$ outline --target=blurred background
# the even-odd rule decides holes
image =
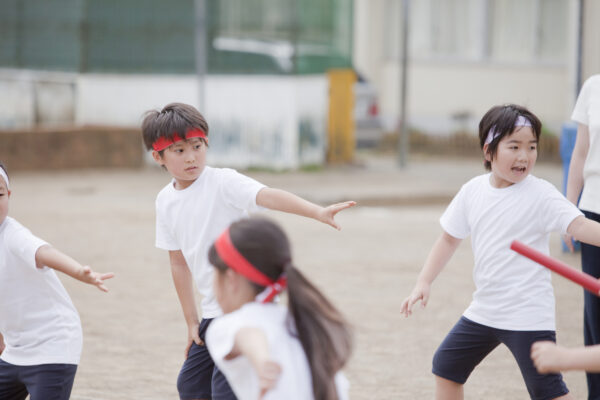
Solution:
[[[512,102],[529,106],[542,120],[548,135],[546,157],[558,158],[558,139],[565,128],[582,81],[600,69],[600,27],[593,22],[600,18],[600,4],[594,0],[218,0],[1,0],[0,23],[0,143],[0,155],[13,169],[82,166],[136,166],[147,162],[139,145],[139,126],[144,112],[177,101],[193,104],[205,114],[211,127],[210,163],[218,165],[293,169],[333,162],[352,162],[355,148],[367,147],[398,152],[404,158],[410,150],[479,155],[475,137],[479,118],[494,104]],[[76,150],[21,163],[15,140],[41,141],[50,130],[55,136],[39,148],[41,153],[59,139],[62,146],[75,146]],[[99,145],[110,157],[94,157]]]

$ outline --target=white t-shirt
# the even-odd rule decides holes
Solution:
[[[274,361],[281,365],[281,374],[275,387],[266,394],[264,399],[309,400],[314,398],[312,388],[312,381],[310,369],[306,355],[298,338],[290,335],[286,321],[288,314],[287,309],[273,303],[264,304],[254,302],[246,304],[239,309],[216,319],[209,325],[206,336],[206,343],[212,358],[217,366],[224,374],[233,391],[239,400],[257,400],[259,395],[258,377],[254,368],[246,357],[240,356],[230,360],[224,359],[233,349],[235,336],[242,327],[254,327],[262,330],[267,337],[270,353]],[[349,383],[342,372],[338,372],[335,377],[338,396],[340,400],[348,400]]]
[[[79,316],[66,291],[53,270],[46,267],[40,269],[36,268],[35,254],[39,248],[47,243],[35,236],[13,218],[7,217],[0,225],[0,332],[4,337],[6,347],[0,358],[10,364],[25,366],[54,363],[65,364],[79,364],[82,345],[82,334]]]
[[[217,238],[232,222],[248,216],[248,212],[260,210],[256,203],[257,193],[266,186],[231,169],[223,168],[213,168],[206,166],[201,175],[188,187],[182,190],[175,189],[173,180],[159,192],[156,201],[156,247],[170,251],[181,250],[199,291],[203,297],[202,304],[202,318],[213,318],[222,314],[212,290],[213,269],[208,260],[208,249]]]
[[[589,148],[583,169],[584,185],[579,204],[579,207],[584,210],[600,214],[600,74],[591,77],[585,82],[578,97],[572,116],[573,120],[581,124],[588,126],[589,134]]]
[[[471,235],[474,263],[473,276],[476,288],[472,302],[464,313],[465,317],[473,321],[493,328],[522,331],[541,330],[555,330],[554,296],[551,281],[551,271],[510,249],[511,241],[517,240],[545,254],[549,254],[549,234],[553,231],[565,233],[570,223],[582,213],[571,203],[550,183],[530,175],[520,182],[499,190],[490,184],[490,173],[472,179],[463,186],[448,207],[440,220],[443,229],[452,236],[461,239]]]

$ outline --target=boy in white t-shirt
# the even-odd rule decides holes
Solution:
[[[224,377],[216,368],[204,344],[204,334],[212,319],[223,314],[212,292],[212,268],[207,260],[208,249],[220,233],[233,222],[262,207],[310,217],[339,229],[334,217],[339,211],[354,206],[355,202],[338,203],[324,208],[311,203],[283,190],[268,188],[258,182],[231,169],[210,167],[205,165],[209,129],[206,121],[199,111],[187,104],[170,103],[160,111],[155,110],[147,112],[142,124],[142,133],[146,149],[151,150],[154,160],[168,171],[173,178],[159,193],[156,200],[156,247],[169,251],[173,279],[188,328],[188,340],[185,352],[186,359],[179,374],[177,385],[181,399],[235,399]],[[202,322],[198,317],[193,288],[194,282],[202,297]]]
[[[500,343],[505,344],[515,357],[532,399],[572,398],[560,374],[543,375],[537,372],[530,357],[530,349],[533,343],[540,340],[555,341],[555,319],[554,298],[550,271],[530,260],[510,250],[510,243],[516,239],[544,253],[549,254],[549,234],[553,231],[568,233],[583,242],[600,244],[600,224],[588,219],[551,184],[530,174],[537,158],[537,146],[541,131],[541,124],[538,118],[526,109],[516,105],[493,106],[483,117],[479,125],[479,137],[485,160],[485,166],[492,172],[474,178],[465,184],[450,204],[440,220],[443,232],[431,250],[412,292],[402,303],[401,314],[410,315],[413,305],[420,299],[423,307],[427,304],[431,284],[444,267],[462,240],[470,234],[475,262],[473,275],[476,287],[471,304],[437,350],[433,362],[433,372],[436,377],[436,391],[438,398],[463,399],[463,386],[473,369]]]
[[[91,270],[44,242],[8,215],[10,191],[9,177],[4,166],[0,162],[0,399],[21,400],[30,395],[30,400],[69,399],[82,347],[82,334],[79,316],[68,295],[53,270],[57,270],[85,283],[93,285],[106,292],[104,280],[114,277],[112,273],[101,274]]]

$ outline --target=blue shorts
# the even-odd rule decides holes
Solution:
[[[0,399],[23,400],[30,394],[30,400],[69,400],[77,368],[77,365],[67,364],[46,364],[30,366],[19,366],[8,363],[0,359]]]
[[[463,385],[472,371],[489,353],[501,343],[507,346],[517,361],[528,390],[531,399],[552,399],[567,394],[568,390],[560,374],[539,374],[536,369],[530,357],[531,346],[534,342],[544,340],[556,342],[556,336],[554,331],[516,331],[497,329],[476,323],[462,316],[448,334],[434,355],[432,371],[435,375]]]
[[[227,400],[237,400],[225,377],[221,371],[215,365],[205,345],[200,346],[193,342],[186,359],[180,371],[177,382],[177,387],[179,394],[181,400],[200,399]],[[199,328],[199,336],[205,342],[205,332],[213,319],[202,319]]]

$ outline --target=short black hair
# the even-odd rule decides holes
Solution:
[[[176,133],[183,138],[189,130],[196,129],[202,130],[208,138],[209,131],[209,127],[207,122],[203,115],[194,107],[190,105],[182,103],[170,103],[164,107],[161,111],[151,110],[146,112],[142,124],[142,134],[145,146],[147,150],[153,150],[152,144],[161,137],[171,140]],[[205,144],[207,140],[201,139]]]
[[[493,128],[495,135],[494,139],[489,143],[487,151],[490,155],[492,160],[496,154],[498,145],[502,138],[511,134],[515,129],[515,124],[519,117],[526,118],[530,123],[537,140],[540,138],[542,125],[538,117],[525,107],[513,104],[506,104],[492,107],[482,118],[479,124],[479,136],[481,149],[483,149],[489,133]],[[484,165],[487,170],[491,170],[491,162],[484,159]]]

